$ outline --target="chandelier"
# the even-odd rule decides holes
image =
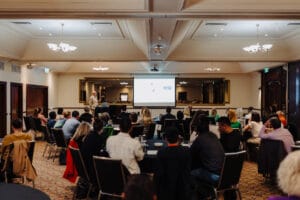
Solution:
[[[267,52],[274,46],[271,44],[261,44],[258,42],[255,44],[253,44],[249,46],[244,47],[243,50],[249,53],[265,52]],[[257,42],[258,40],[258,32],[259,24],[256,24],[257,30]]]
[[[58,51],[67,52],[74,51],[78,48],[75,46],[73,46],[65,42],[60,41],[62,42],[58,43],[47,43],[47,44],[49,48],[50,49],[54,51]],[[62,34],[61,34],[63,37],[63,29],[64,25],[63,23],[61,24],[62,28]]]

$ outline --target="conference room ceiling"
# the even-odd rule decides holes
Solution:
[[[274,67],[286,64],[288,62],[299,60],[300,56],[300,2],[296,0],[262,0],[258,1],[248,0],[148,0],[73,0],[38,0],[34,1],[18,0],[1,0],[0,9],[0,59],[32,67],[48,67],[51,71],[59,73],[139,74],[199,74],[222,73],[248,73],[261,70],[266,67]],[[76,51],[65,53],[52,51],[48,48],[47,43],[58,43],[62,41],[78,47]],[[242,48],[256,43],[265,44],[272,44],[273,48],[267,52],[247,53]],[[93,67],[109,67],[107,71],[94,71]]]

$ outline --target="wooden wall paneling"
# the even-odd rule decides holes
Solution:
[[[5,136],[7,132],[7,104],[6,100],[7,96],[6,94],[7,90],[6,89],[7,83],[5,82],[0,82],[0,115],[0,136],[1,138]]]
[[[48,88],[47,86],[33,85],[29,84],[25,87],[27,87],[26,98],[26,113],[27,115],[31,115],[34,113],[34,109],[38,107],[42,108],[43,109],[43,113],[47,118],[48,114]]]
[[[11,120],[19,118],[22,119],[23,117],[23,85],[20,83],[11,83]]]

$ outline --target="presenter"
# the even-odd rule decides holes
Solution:
[[[95,91],[93,91],[92,94],[89,99],[89,105],[92,112],[93,114],[95,110],[95,109],[98,105],[97,92]]]

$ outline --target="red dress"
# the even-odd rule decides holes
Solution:
[[[73,161],[70,150],[71,149],[67,148],[66,153],[66,167],[65,171],[63,175],[63,178],[67,179],[71,182],[74,183],[76,181],[78,174],[77,169],[76,171],[75,164],[74,165]],[[69,145],[70,146],[74,148],[79,148],[77,143],[73,140],[70,140]]]

